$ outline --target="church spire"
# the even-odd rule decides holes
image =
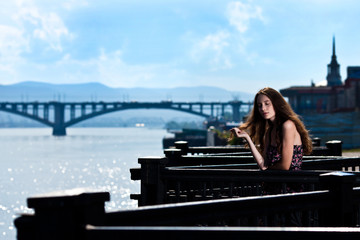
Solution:
[[[332,54],[331,63],[329,64],[339,65],[337,62],[336,58],[335,47],[335,36],[333,36],[332,52]]]
[[[335,36],[333,36],[332,53],[332,55],[330,64],[328,64],[328,71],[327,78],[328,86],[335,86],[342,85],[342,83],[340,73],[340,66],[337,61],[336,57],[335,48]]]

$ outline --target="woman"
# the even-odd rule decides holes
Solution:
[[[258,165],[261,170],[271,169],[284,170],[300,170],[301,168],[303,154],[308,154],[312,152],[312,142],[304,125],[279,92],[271,88],[263,88],[255,96],[253,108],[246,122],[238,128],[233,128],[231,131],[233,137],[245,138]],[[263,195],[272,194],[298,192],[302,191],[303,187],[301,183],[290,183],[286,184],[286,188],[280,183],[263,183]],[[302,226],[302,214],[299,212],[288,214],[281,219],[279,225]]]
[[[300,170],[301,168],[303,154],[310,154],[312,151],[312,142],[304,125],[279,92],[271,88],[267,87],[259,91],[255,96],[253,108],[246,122],[239,127],[231,129],[231,137],[245,138],[252,153],[258,165],[261,170],[271,169],[286,170]]]

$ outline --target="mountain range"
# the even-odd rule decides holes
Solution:
[[[60,101],[64,102],[75,101],[139,101],[139,102],[168,100],[175,101],[201,101],[205,102],[216,101],[225,101],[238,100],[247,101],[252,100],[254,94],[237,91],[229,91],[222,88],[206,86],[190,87],[164,88],[112,88],[102,84],[94,82],[79,84],[54,84],[28,81],[10,85],[0,85],[0,102],[9,101],[13,101],[17,102],[22,101]]]

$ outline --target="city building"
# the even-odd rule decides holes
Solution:
[[[347,76],[343,84],[340,73],[340,65],[337,61],[335,49],[335,36],[333,40],[331,62],[327,65],[328,72],[326,78],[327,84],[322,86],[316,85],[313,83],[309,86],[294,86],[284,89],[279,90],[283,96],[288,98],[288,100],[294,111],[299,114],[310,113],[321,113],[344,112],[358,111],[360,108],[360,66],[347,66]]]

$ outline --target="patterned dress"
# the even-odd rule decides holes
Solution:
[[[302,161],[303,155],[303,149],[302,145],[294,145],[292,161],[289,170],[298,171],[296,170],[301,170]],[[267,164],[268,166],[272,166],[273,165],[277,162],[281,160],[281,155],[282,154],[278,153],[277,148],[276,146],[269,145],[266,155],[268,163]]]
[[[274,194],[287,193],[302,192],[303,190],[303,186],[302,184],[294,183],[287,183],[286,186],[284,184],[276,183],[264,183],[263,186],[263,195]],[[303,146],[301,145],[294,145],[293,155],[289,171],[296,171],[301,170],[302,161],[303,157]],[[272,146],[271,143],[268,148],[266,153],[267,163],[268,167],[273,165],[277,162],[281,160],[281,155],[278,151],[276,146]]]

